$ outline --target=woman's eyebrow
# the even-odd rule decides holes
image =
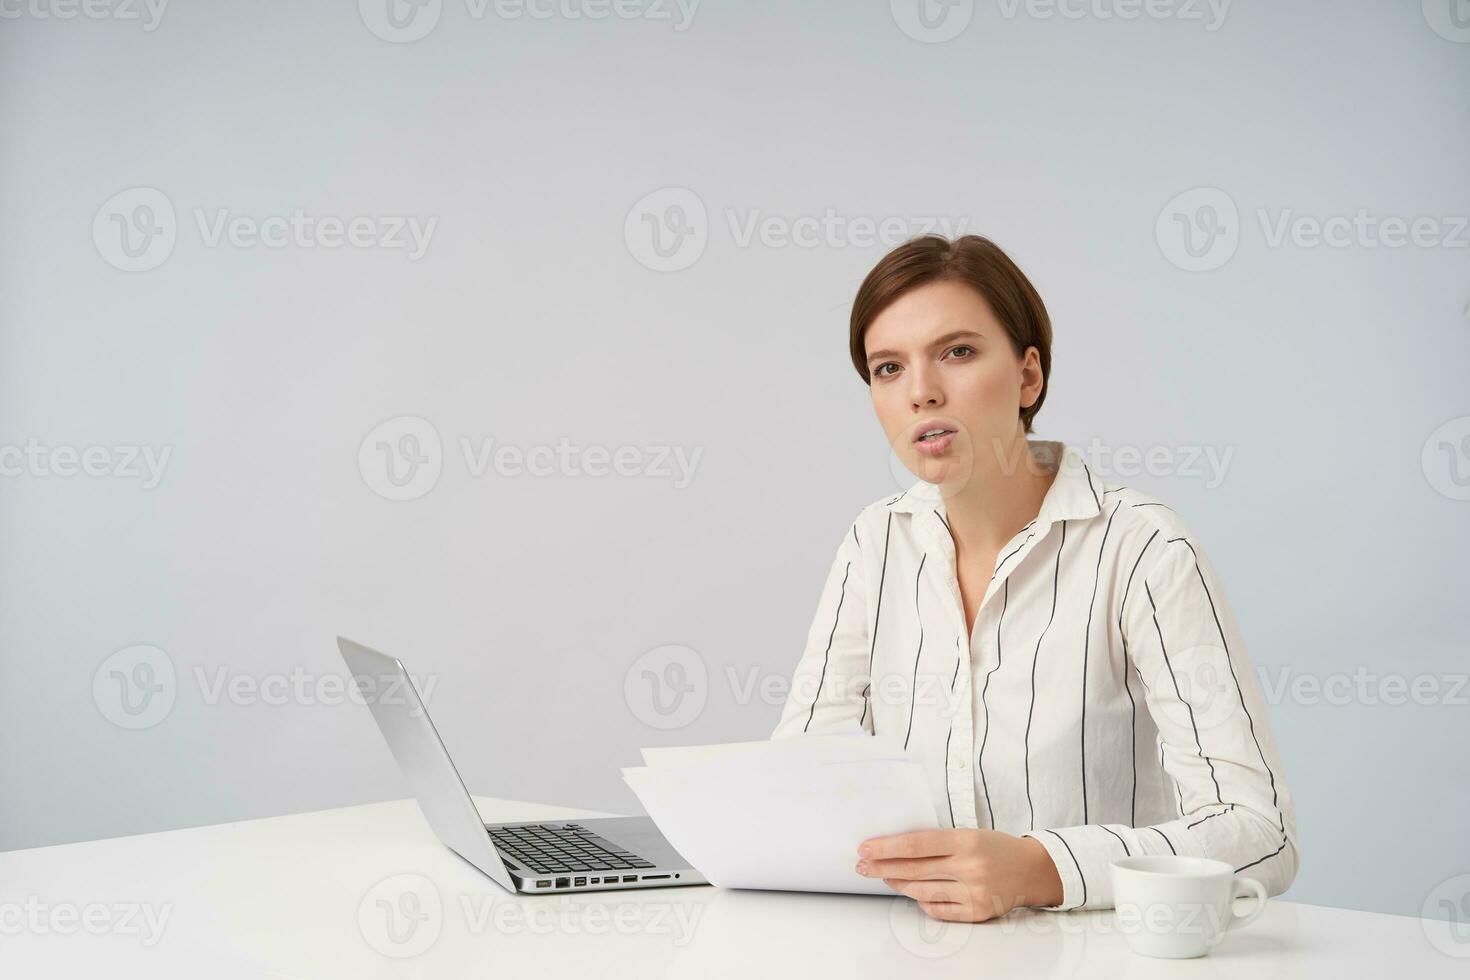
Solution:
[[[971,330],[960,330],[951,332],[933,341],[928,345],[930,349],[941,346],[957,339],[967,338],[984,339],[979,332]],[[868,360],[870,364],[876,359],[899,356],[899,352],[885,349],[868,354]]]

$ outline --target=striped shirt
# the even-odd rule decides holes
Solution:
[[[1070,446],[1032,440],[1032,454],[1058,468],[1037,516],[1001,549],[971,634],[967,628],[944,503],[937,486],[923,481],[863,508],[837,547],[774,738],[837,730],[856,722],[871,733],[893,734],[924,766],[942,824],[1032,836],[1047,848],[1064,886],[1061,909],[1112,907],[1109,862],[1128,855],[1171,854],[1217,858],[1261,881],[1273,896],[1289,887],[1299,864],[1294,810],[1257,679],[1223,588],[1199,543],[1174,511],[1132,488],[1106,485]]]

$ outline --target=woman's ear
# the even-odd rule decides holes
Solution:
[[[1020,408],[1029,408],[1039,399],[1044,387],[1045,379],[1041,368],[1038,348],[1031,346],[1026,349],[1022,358],[1021,375]]]

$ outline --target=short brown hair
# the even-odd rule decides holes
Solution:
[[[1043,378],[1042,392],[1031,406],[1020,409],[1019,416],[1027,433],[1032,432],[1032,421],[1043,403],[1050,377],[1052,333],[1049,316],[1040,295],[1015,263],[990,239],[968,234],[952,241],[938,235],[926,235],[901,244],[883,257],[862,282],[852,305],[850,324],[850,351],[853,364],[866,384],[872,385],[865,351],[865,332],[877,316],[904,293],[934,281],[953,280],[968,284],[983,297],[1008,335],[1019,358],[1029,346],[1037,347]]]

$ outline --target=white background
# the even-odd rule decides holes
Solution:
[[[1034,279],[1055,321],[1054,372],[1036,435],[1077,445],[1109,480],[1154,492],[1189,520],[1224,579],[1268,691],[1289,684],[1271,711],[1299,814],[1304,856],[1293,899],[1441,917],[1435,885],[1470,870],[1466,663],[1470,453],[1468,231],[1453,224],[1470,213],[1470,45],[1434,3],[1244,2],[1121,19],[1107,0],[1069,9],[961,3],[927,35],[909,3],[701,3],[682,30],[676,7],[593,20],[584,3],[510,16],[448,0],[419,9],[415,42],[392,41],[383,2],[169,4],[159,20],[61,16],[55,0],[28,0],[0,21],[0,452],[0,683],[0,848],[19,848],[395,798],[406,792],[364,708],[289,692],[283,704],[210,692],[219,680],[339,679],[338,632],[388,651],[435,680],[432,714],[474,792],[624,811],[638,806],[617,773],[643,746],[764,738],[783,698],[744,685],[784,683],[800,650],[831,554],[858,508],[902,485],[846,351],[846,321],[856,285],[891,243],[864,239],[863,222],[943,220],[997,240]],[[291,215],[435,222],[427,249],[211,243],[198,222]],[[637,475],[471,473],[460,443],[636,447]],[[405,415],[425,419],[441,439],[438,481],[414,500],[387,500],[374,428]],[[1355,216],[1434,221],[1435,245],[1271,241],[1277,222]],[[172,208],[173,249],[128,272],[113,214],[134,219],[132,188],[155,188]],[[130,729],[110,685],[144,657],[174,697]],[[1203,229],[1221,195],[1237,210],[1199,272],[1170,233],[1181,219]],[[65,474],[19,457],[26,447],[104,447],[110,475]],[[643,669],[665,670],[668,645],[694,691],[675,718],[650,707]],[[661,271],[646,229],[693,202],[677,270]],[[1110,470],[1095,448],[1165,449],[1178,464],[1151,474]],[[1358,672],[1376,676],[1338,705],[1289,685]],[[1432,679],[1432,703],[1383,704],[1384,675]],[[699,455],[689,484],[652,473],[656,446]],[[128,447],[169,454],[157,485],[126,471]],[[1221,480],[1181,465],[1189,448],[1230,455]],[[771,235],[830,213],[828,228],[803,247]],[[775,217],[765,241],[741,237],[748,221]]]

